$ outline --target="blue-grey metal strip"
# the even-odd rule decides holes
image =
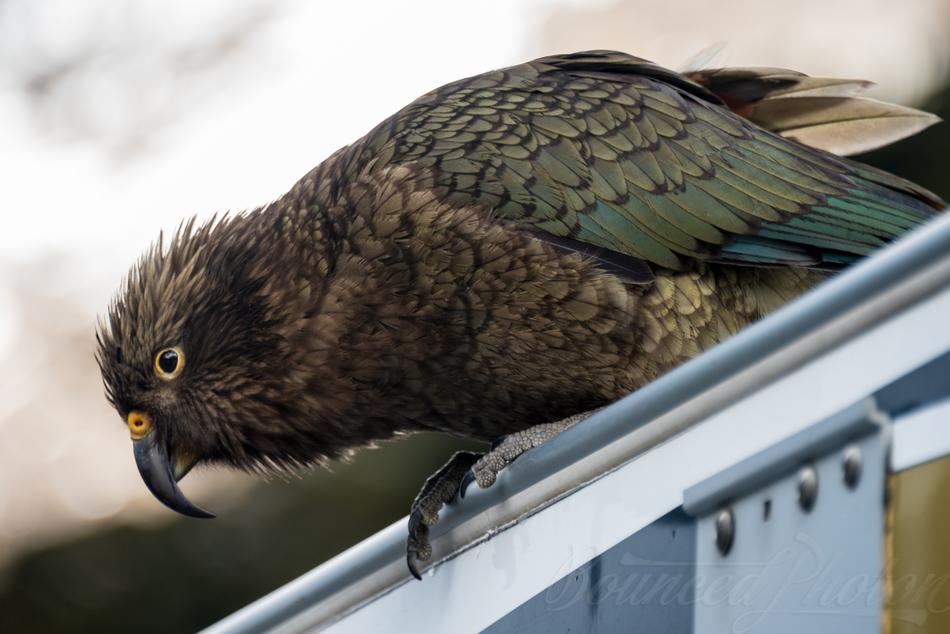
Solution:
[[[678,509],[654,522],[582,566],[574,570],[485,629],[486,634],[571,632],[592,633],[661,632],[667,634],[690,634],[693,630],[693,605],[695,600],[696,558],[696,522]]]
[[[740,497],[792,471],[806,461],[820,456],[844,442],[876,431],[878,426],[873,420],[876,415],[876,406],[872,399],[868,398],[790,437],[786,440],[770,447],[685,490],[683,507],[686,512],[695,516],[706,514],[725,501]]]
[[[433,539],[523,490],[621,438],[637,428],[706,391],[799,338],[891,288],[913,274],[950,258],[950,215],[944,215],[907,236],[726,341],[570,429],[520,459],[507,469],[505,486],[472,491],[461,506],[447,513],[433,531]],[[297,614],[302,606],[311,606],[364,577],[370,571],[380,569],[398,559],[404,546],[405,527],[396,523],[369,540],[212,626],[206,632],[221,633],[260,632]]]
[[[950,397],[950,354],[945,354],[882,389],[876,393],[875,398],[879,407],[894,417],[905,414],[921,406]],[[947,315],[947,326],[950,327],[950,315]]]

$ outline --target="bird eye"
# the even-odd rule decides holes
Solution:
[[[155,372],[160,378],[168,380],[176,378],[181,372],[184,366],[184,353],[178,348],[167,348],[161,350],[156,354],[154,364]]]

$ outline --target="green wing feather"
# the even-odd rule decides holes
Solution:
[[[784,265],[838,268],[868,253],[931,217],[945,203],[906,180],[773,134],[730,110],[710,89],[683,76],[622,53],[597,51],[546,58],[462,80],[429,93],[381,124],[362,141],[347,150],[341,164],[353,168],[404,164],[428,169],[440,194],[452,202],[481,204],[526,230],[610,251],[671,269],[684,269],[697,260],[750,265]]]

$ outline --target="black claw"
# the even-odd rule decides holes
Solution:
[[[467,489],[476,479],[473,471],[469,469],[464,475],[460,483],[459,490],[459,497],[464,499]]]
[[[418,569],[414,555],[414,553],[410,550],[407,554],[407,566],[410,572],[415,579],[422,581],[422,577]]]
[[[417,509],[410,513],[408,525],[409,539],[408,537],[406,558],[407,566],[412,576],[421,581],[422,579],[418,565],[418,543],[426,539],[428,530],[422,519],[422,513]]]

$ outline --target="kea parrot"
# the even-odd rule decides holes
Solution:
[[[622,52],[592,51],[546,57],[457,81],[424,95],[321,163],[275,201],[257,209],[197,223],[187,220],[169,240],[160,238],[133,267],[97,330],[97,354],[107,397],[131,432],[134,458],[147,487],[165,505],[188,516],[212,516],[188,501],[176,484],[195,464],[219,464],[256,472],[284,471],[327,462],[392,436],[432,429],[491,443],[484,453],[458,452],[425,483],[410,509],[407,561],[414,576],[432,553],[427,534],[443,505],[456,499],[473,481],[485,488],[516,457],[725,338],[829,276],[934,217],[945,205],[937,196],[900,177],[842,157],[897,141],[939,120],[930,114],[861,97],[864,81],[812,77],[785,69],[748,67],[675,72]]]

